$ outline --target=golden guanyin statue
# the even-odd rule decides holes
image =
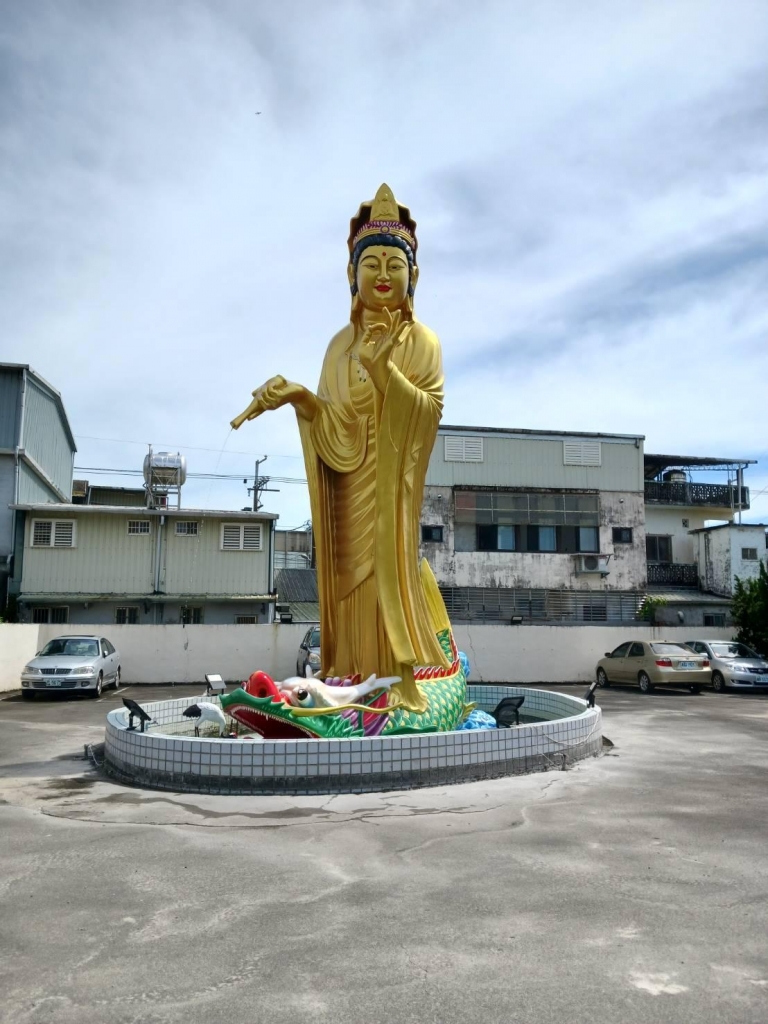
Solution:
[[[424,711],[426,699],[414,680],[414,666],[451,666],[435,634],[435,602],[442,603],[426,564],[420,569],[418,557],[420,515],[425,477],[443,406],[443,370],[438,336],[413,317],[413,299],[418,278],[416,225],[407,208],[397,203],[390,188],[383,183],[373,200],[362,204],[351,222],[347,273],[352,297],[350,321],[330,340],[316,393],[276,375],[255,391],[251,405],[231,423],[233,427],[289,403],[296,411],[309,484],[320,602],[322,673],[331,676],[361,675],[400,676],[393,696],[412,712]]]

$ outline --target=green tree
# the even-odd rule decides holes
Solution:
[[[765,564],[760,562],[758,577],[743,580],[737,577],[732,602],[732,615],[738,630],[737,639],[755,649],[764,656],[768,656],[768,574]]]

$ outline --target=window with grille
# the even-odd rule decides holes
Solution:
[[[76,524],[74,520],[33,520],[32,527],[32,546],[39,547],[71,548],[75,547],[76,533]]]
[[[252,615],[237,615],[235,618],[235,624],[244,625],[254,625],[257,621],[256,616]]]
[[[227,551],[260,551],[262,547],[262,529],[261,524],[222,524],[221,531],[221,549]]]
[[[443,539],[443,525],[421,525],[421,536],[422,542],[431,542],[442,543]]]
[[[484,437],[471,437],[455,435],[444,435],[444,461],[471,462],[484,462]]]
[[[612,532],[613,544],[633,544],[633,532],[632,528],[622,527],[613,527]]]
[[[176,521],[175,526],[175,533],[179,536],[198,536],[199,532],[199,523],[196,521]]]
[[[180,620],[182,625],[198,624],[202,624],[203,620],[203,611],[201,607],[192,608],[186,607],[181,609],[181,616]]]
[[[563,441],[563,453],[564,465],[594,467],[601,467],[601,442],[595,441],[578,441],[574,442]]]
[[[150,522],[147,518],[142,520],[128,520],[128,524],[127,529],[128,535],[146,535],[150,534]]]
[[[704,613],[704,627],[725,627],[726,623],[726,618],[725,613]]]
[[[455,491],[455,524],[454,545],[456,551],[500,551],[570,553],[598,551],[599,495],[576,492],[565,493],[531,492]]]
[[[116,624],[139,624],[139,610],[138,606],[126,606],[116,608],[115,620]]]
[[[741,548],[741,554],[742,560],[749,561],[758,560],[757,548],[751,547]]]
[[[51,607],[34,607],[32,610],[32,621],[36,624],[66,624],[69,620],[69,606],[53,606]]]

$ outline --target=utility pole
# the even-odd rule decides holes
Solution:
[[[265,476],[260,476],[260,466],[268,459],[266,455],[260,459],[255,461],[254,486],[247,489],[249,496],[253,494],[253,512],[259,511],[263,506],[260,495],[264,492],[279,492],[279,489],[270,488],[266,485],[269,483],[270,478]],[[247,478],[242,483],[247,484]]]

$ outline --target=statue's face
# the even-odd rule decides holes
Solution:
[[[397,248],[386,246],[371,246],[364,250],[358,263],[356,281],[359,295],[364,307],[375,310],[387,309],[393,311],[403,306],[408,292],[409,282],[409,268],[406,256]]]

